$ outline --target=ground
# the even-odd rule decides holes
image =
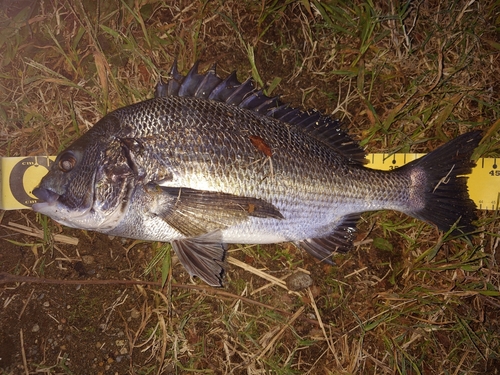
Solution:
[[[478,232],[469,238],[454,238],[429,225],[395,212],[367,213],[360,222],[356,246],[351,252],[335,256],[335,266],[322,265],[290,244],[255,246],[231,245],[228,276],[224,288],[211,288],[189,277],[166,244],[135,241],[64,227],[29,210],[1,211],[0,286],[0,373],[11,374],[268,374],[466,374],[497,374],[500,367],[499,219],[496,211],[479,211]],[[500,7],[493,1],[346,3],[309,1],[173,1],[47,2],[4,0],[0,9],[0,156],[55,155],[110,110],[151,97],[159,75],[166,77],[175,58],[184,74],[197,59],[203,71],[216,62],[221,77],[236,69],[241,80],[251,75],[258,84],[295,106],[318,109],[342,121],[346,128],[370,152],[428,152],[452,138],[471,129],[484,130],[484,139],[475,157],[499,157],[499,45]],[[296,292],[283,280],[298,272],[311,275],[312,286]],[[14,223],[39,232],[43,238],[19,232]]]

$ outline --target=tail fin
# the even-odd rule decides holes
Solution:
[[[472,222],[477,219],[475,203],[469,198],[466,175],[471,173],[472,169],[476,164],[470,159],[482,136],[481,131],[472,131],[454,139],[425,156],[402,167],[400,171],[409,173],[414,184],[412,190],[412,197],[419,197],[420,204],[415,205],[419,208],[407,213],[414,217],[434,224],[443,231],[448,231],[456,223],[458,228],[452,234],[473,232],[475,228]]]

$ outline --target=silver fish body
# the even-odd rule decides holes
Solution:
[[[289,108],[274,98],[268,98],[245,83],[218,79],[213,72],[198,76],[195,68],[184,78],[174,70],[166,95],[116,110],[105,117],[58,156],[49,173],[34,192],[43,202],[33,205],[34,209],[65,225],[131,238],[171,242],[182,263],[191,275],[198,276],[211,285],[221,285],[224,271],[225,243],[263,244],[291,241],[321,260],[329,262],[334,251],[346,251],[352,244],[358,219],[362,212],[385,209],[397,210],[430,222],[447,231],[456,223],[464,231],[472,231],[475,206],[468,196],[465,175],[472,170],[470,156],[480,139],[479,131],[465,134],[416,162],[390,172],[369,169],[363,166],[364,154],[336,122],[321,114],[302,112]]]

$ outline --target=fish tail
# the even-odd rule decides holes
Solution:
[[[475,164],[470,158],[482,137],[481,131],[472,131],[456,138],[423,157],[404,166],[400,170],[410,175],[412,186],[410,190],[410,198],[412,209],[406,212],[412,216],[435,225],[441,230],[446,232],[453,228],[453,234],[474,232],[475,228],[473,222],[477,219],[476,206],[469,196],[466,175],[470,174]]]

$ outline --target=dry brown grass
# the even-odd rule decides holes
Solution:
[[[98,274],[105,278],[165,280],[165,287],[137,286],[116,291],[107,287],[103,296],[64,288],[65,304],[94,307],[62,318],[52,311],[54,320],[71,319],[75,343],[38,357],[25,348],[42,339],[31,329],[37,314],[28,315],[34,289],[18,284],[0,288],[4,311],[0,317],[4,323],[10,313],[25,317],[15,335],[3,327],[19,354],[5,373],[111,373],[160,374],[208,373],[223,374],[450,374],[497,373],[500,366],[500,324],[499,222],[497,212],[481,212],[477,236],[471,239],[451,239],[427,225],[391,211],[365,215],[360,226],[360,244],[353,252],[337,257],[337,267],[319,265],[289,245],[237,247],[230,252],[233,260],[225,290],[177,287],[190,282],[182,268],[172,259],[172,272],[163,257],[144,274],[159,246],[85,234],[37,218],[31,213],[12,217],[23,225],[81,238],[81,246],[57,245],[66,256],[62,258],[53,243],[1,232],[16,240],[0,252],[0,270],[23,275],[47,275],[63,279],[82,254],[95,255],[98,248],[111,255]],[[479,155],[499,157],[499,108],[500,75],[498,29],[499,6],[495,1],[417,2],[402,3],[393,0],[384,5],[358,1],[347,3],[308,1],[115,1],[103,2],[8,2],[0,14],[0,149],[3,156],[56,154],[112,109],[151,97],[159,75],[165,75],[175,57],[184,72],[199,58],[204,68],[217,61],[220,76],[237,69],[241,78],[251,75],[293,104],[317,108],[343,119],[350,131],[370,151],[426,152],[460,133],[476,128],[487,131]],[[304,292],[289,292],[284,279],[299,268],[311,272],[315,285]],[[101,360],[102,346],[114,331],[123,332],[107,360]],[[10,259],[10,245],[33,250],[20,261]],[[78,359],[85,350],[98,360],[91,364]],[[97,328],[97,323],[106,324],[92,335],[83,335]],[[123,351],[126,361],[115,360]]]

